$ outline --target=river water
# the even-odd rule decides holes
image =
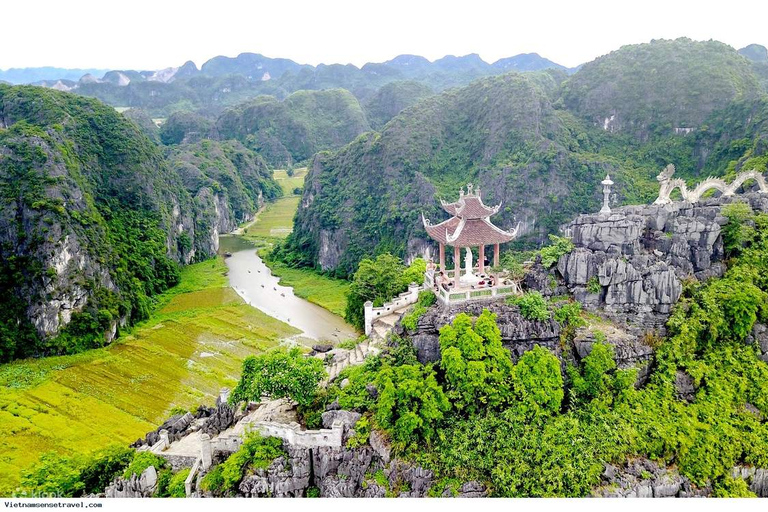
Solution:
[[[359,335],[342,318],[325,309],[295,295],[292,288],[279,285],[279,278],[272,275],[270,270],[258,255],[253,245],[240,237],[232,235],[220,236],[220,253],[228,252],[233,255],[224,259],[229,270],[228,274],[230,286],[250,305],[302,331],[301,337],[316,341],[326,341],[335,343],[349,339],[356,339]]]

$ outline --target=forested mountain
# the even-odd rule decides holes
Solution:
[[[428,86],[416,81],[395,81],[381,87],[373,96],[368,99],[364,105],[368,121],[373,129],[380,129],[390,120],[406,108],[433,94],[433,90]]]
[[[760,87],[748,61],[737,54],[731,47],[715,41],[695,42],[689,39],[653,41],[649,44],[626,46],[585,65],[563,86],[563,98],[565,105],[576,114],[611,132],[630,134],[641,140],[648,140],[653,134],[666,135],[699,128],[707,116],[715,110],[723,108],[736,99],[751,100],[760,94]]]
[[[172,167],[167,164],[160,149],[147,138],[135,123],[98,101],[66,93],[27,86],[0,86],[0,192],[2,199],[0,221],[0,361],[22,356],[72,352],[99,345],[112,339],[120,327],[148,316],[153,295],[178,282],[178,264],[210,257],[217,248],[216,230],[222,228],[224,214],[233,219],[228,228],[252,213],[251,204],[280,193],[259,157],[235,144],[204,146],[174,150]],[[194,173],[207,160],[226,164],[222,170]],[[219,217],[210,206],[217,201]],[[238,185],[235,175],[249,184]]]
[[[359,68],[353,65],[325,64],[314,66],[299,64],[289,59],[271,58],[252,53],[244,53],[232,58],[223,56],[215,57],[204,63],[199,70],[190,60],[178,68],[173,67],[155,71],[114,70],[101,75],[92,70],[84,76],[66,72],[66,79],[58,79],[46,75],[38,80],[38,85],[70,91],[98,98],[115,107],[138,107],[146,110],[155,117],[163,117],[180,110],[198,110],[213,116],[218,115],[223,109],[259,95],[271,95],[282,99],[296,91],[341,88],[349,90],[361,101],[369,100],[382,86],[394,81],[415,80],[437,91],[456,86],[465,85],[475,78],[503,73],[511,70],[530,71],[550,68],[567,69],[536,54],[523,54],[499,60],[491,66],[475,54],[460,57],[447,56],[433,62],[418,56],[402,55],[383,63],[369,63]]]
[[[216,122],[216,132],[221,139],[236,139],[263,156],[271,166],[283,166],[308,159],[318,151],[339,148],[370,128],[360,104],[350,92],[342,89],[319,91],[299,91],[280,101],[273,97],[263,96],[225,111]]]
[[[680,177],[691,179],[709,174],[722,175],[745,166],[766,170],[766,104],[747,60],[723,44],[682,39],[626,47],[587,65],[564,82],[557,72],[514,74],[481,79],[468,86],[430,97],[403,111],[378,133],[365,135],[338,152],[317,154],[311,169],[294,230],[285,251],[287,258],[345,275],[354,270],[360,257],[388,250],[404,256],[424,252],[427,243],[420,219],[421,211],[434,220],[442,220],[437,198],[455,199],[459,187],[471,182],[480,185],[488,204],[504,203],[496,223],[507,229],[521,222],[522,243],[537,244],[577,213],[599,209],[600,181],[608,172],[614,177],[619,202],[651,202],[659,188],[654,177],[668,163],[676,163]]]

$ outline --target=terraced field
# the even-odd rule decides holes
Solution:
[[[0,366],[0,495],[17,484],[20,470],[27,467],[46,451],[83,453],[114,443],[129,444],[165,419],[173,407],[193,408],[202,403],[211,403],[222,386],[233,386],[239,376],[240,363],[245,356],[275,346],[281,339],[297,334],[297,330],[245,304],[235,292],[227,286],[224,264],[219,258],[184,268],[181,284],[160,297],[160,307],[154,318],[109,347],[76,355],[22,361]]]

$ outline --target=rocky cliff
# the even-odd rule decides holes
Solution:
[[[680,297],[685,279],[703,280],[724,274],[722,226],[728,221],[722,214],[722,207],[735,201],[748,201],[754,210],[768,211],[768,197],[757,192],[738,196],[713,198],[695,204],[676,202],[667,205],[629,206],[616,209],[609,215],[592,214],[580,216],[564,228],[565,233],[572,238],[576,249],[561,257],[555,270],[551,271],[572,295],[588,308],[602,311],[606,316],[637,334],[653,331],[662,333],[671,308]],[[546,295],[562,293],[539,273],[531,276],[526,283]]]
[[[218,232],[231,227],[262,199],[280,193],[262,163],[245,148],[227,145],[222,148],[192,148],[197,159],[188,158],[184,173],[169,165],[157,146],[145,137],[135,124],[98,101],[42,88],[0,86],[0,296],[0,362],[16,357],[77,351],[110,342],[124,324],[148,316],[151,296],[178,282],[178,264],[203,259],[215,253],[218,246]],[[193,164],[206,169],[191,180]]]

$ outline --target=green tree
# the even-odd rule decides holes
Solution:
[[[314,398],[320,381],[325,375],[322,362],[318,359],[304,356],[299,348],[293,348],[289,350],[279,348],[257,356],[249,356],[243,362],[240,380],[231,394],[229,399],[230,403],[235,403],[253,401],[260,401],[264,396],[272,399],[289,398],[302,405],[309,405]]]
[[[446,382],[446,391],[454,407],[458,410],[468,414],[475,414],[487,406],[497,407],[510,403],[511,397],[513,364],[509,353],[502,345],[500,331],[496,323],[496,315],[485,309],[473,324],[472,318],[464,313],[457,315],[452,324],[444,326],[440,331],[441,364]]]
[[[78,460],[60,455],[54,452],[49,452],[41,456],[37,463],[29,469],[22,471],[21,478],[21,487],[24,492],[38,496],[42,495],[54,497],[73,497],[81,495],[85,485],[81,481]]]
[[[376,422],[391,434],[396,446],[399,450],[404,450],[421,442],[430,442],[436,436],[438,424],[450,408],[450,404],[437,380],[432,368],[419,365],[402,365],[400,366],[385,366],[380,369],[376,377],[375,384],[379,394],[374,410]]]
[[[380,306],[406,290],[410,281],[416,278],[417,271],[413,269],[420,264],[415,263],[407,272],[401,260],[388,253],[377,256],[376,260],[364,259],[360,262],[358,269],[353,278],[348,296],[345,318],[358,329],[362,329],[364,322],[364,302],[371,301],[376,306]],[[423,270],[421,278],[423,283]]]
[[[526,416],[537,418],[543,416],[549,416],[559,412],[564,395],[564,383],[558,358],[548,350],[537,345],[531,350],[525,352],[515,366],[513,373],[514,392],[518,402],[515,406],[522,410]]]

